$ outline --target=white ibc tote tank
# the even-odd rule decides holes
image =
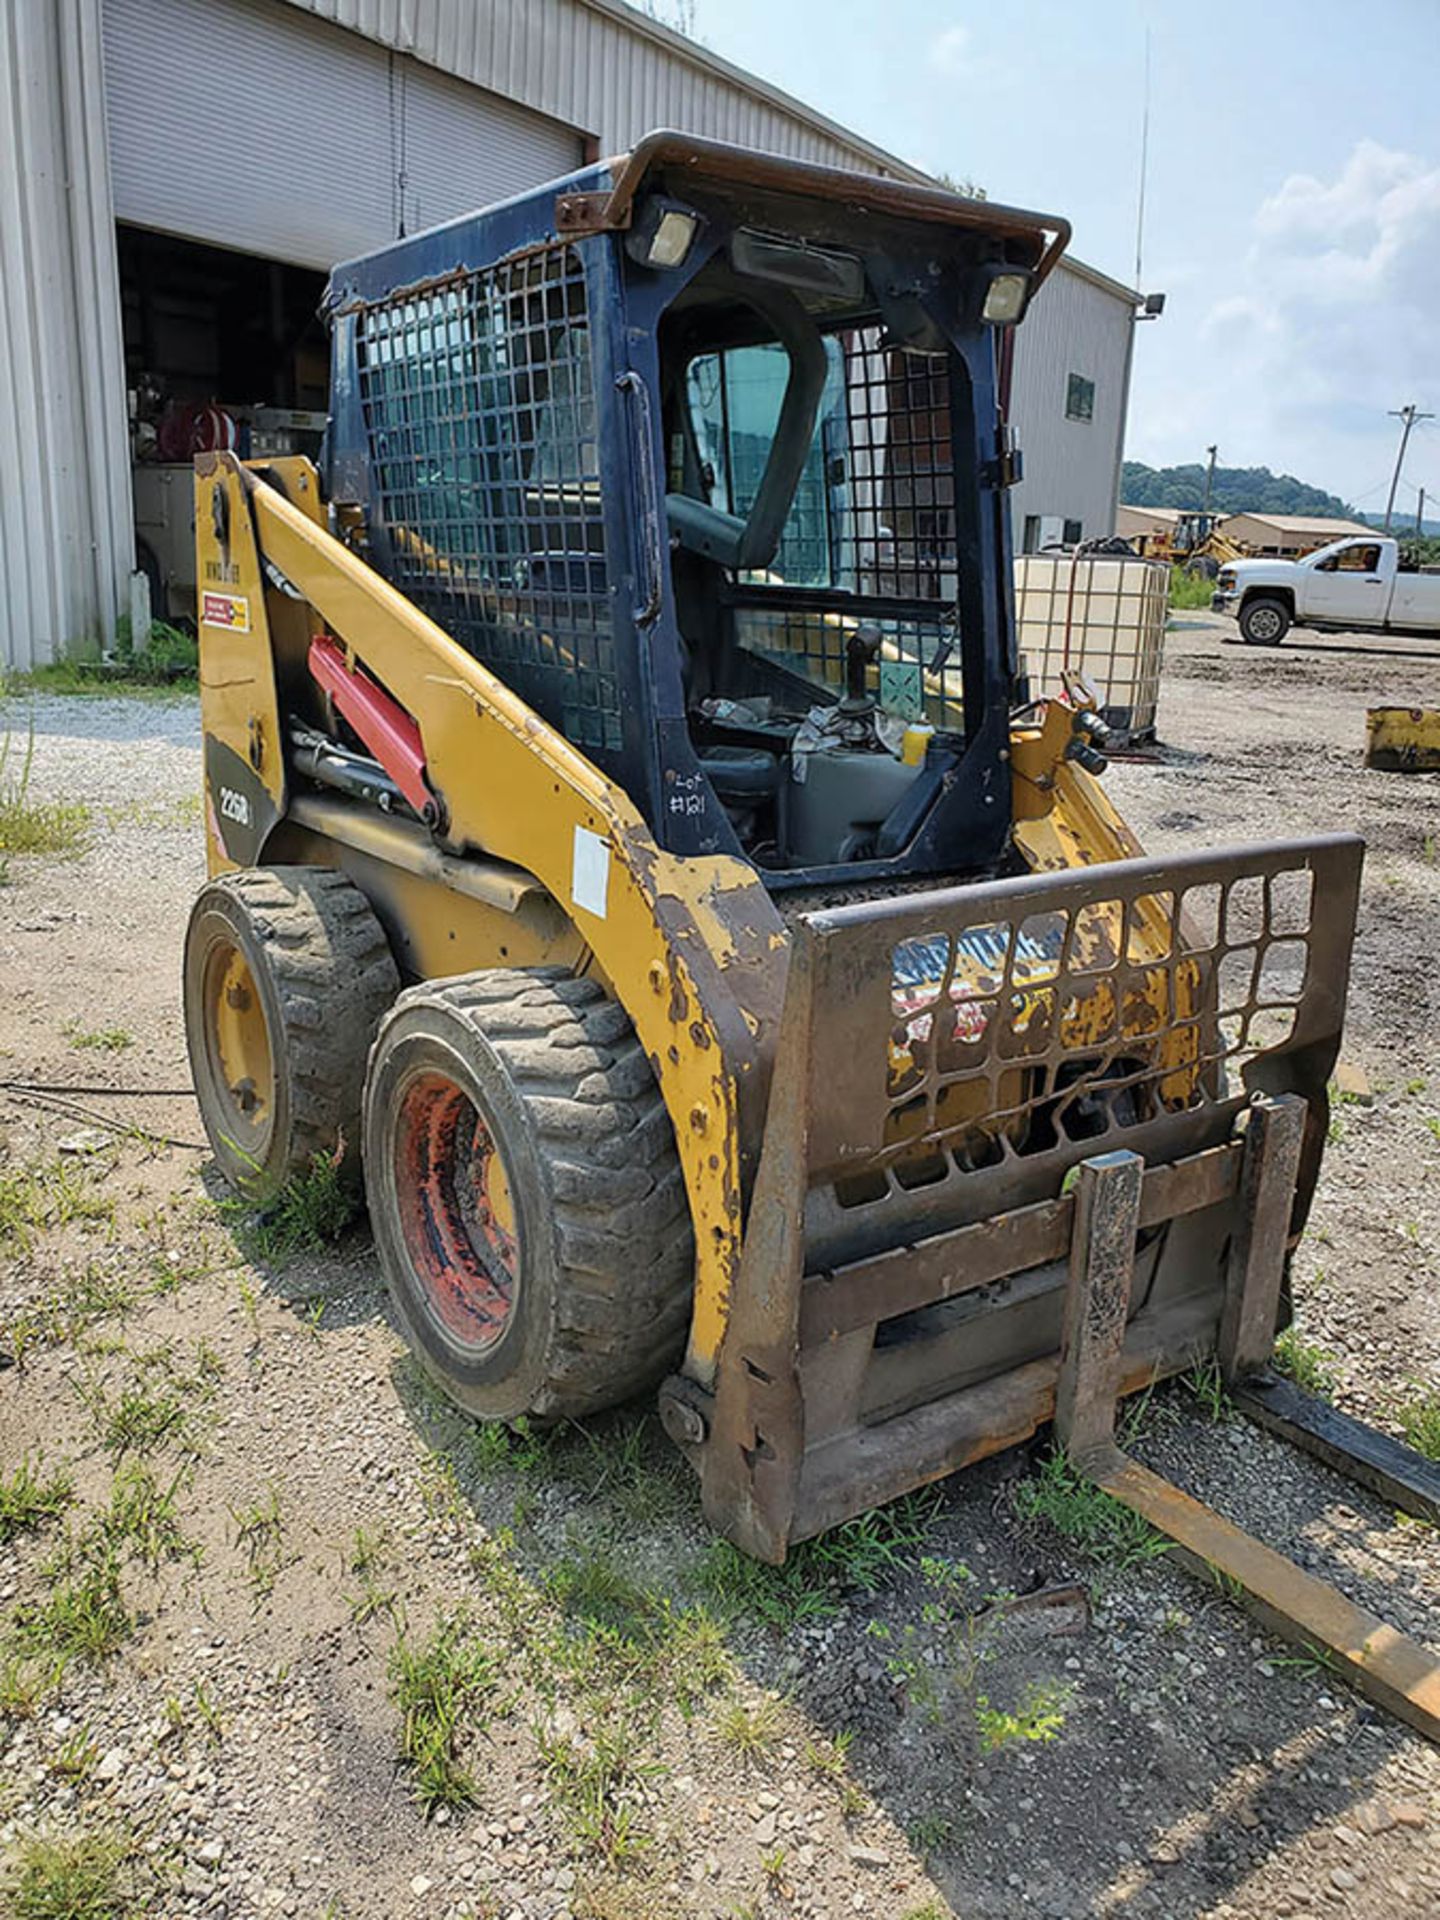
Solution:
[[[1033,554],[1015,558],[1016,643],[1028,667],[1032,694],[1038,696],[1059,693],[1064,668],[1082,671],[1101,692],[1103,718],[1132,742],[1154,736],[1168,604],[1169,567],[1160,561],[1113,555]]]

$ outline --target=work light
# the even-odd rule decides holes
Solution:
[[[1024,309],[1029,287],[1029,276],[1022,272],[999,272],[992,278],[986,292],[982,308],[982,317],[985,322],[995,325],[1007,325],[1017,323]]]

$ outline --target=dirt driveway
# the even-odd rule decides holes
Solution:
[[[13,697],[0,710],[0,729],[35,732],[30,798],[88,808],[75,855],[11,855],[0,888],[0,1573],[0,1848],[16,1913],[45,1913],[34,1892],[83,1867],[114,1900],[72,1909],[88,1915],[504,1916],[506,1920],[875,1916],[1396,1916],[1440,1912],[1440,1756],[1262,1634],[1221,1595],[1185,1578],[1142,1534],[1114,1529],[1031,1446],[802,1552],[777,1575],[708,1540],[689,1483],[644,1409],[559,1434],[501,1437],[450,1415],[416,1375],[388,1318],[364,1224],[317,1250],[228,1211],[200,1150],[176,1006],[183,917],[202,873],[194,703]],[[1171,636],[1157,755],[1112,766],[1109,785],[1152,850],[1354,827],[1370,842],[1346,1052],[1360,1097],[1338,1105],[1319,1202],[1297,1265],[1297,1360],[1344,1404],[1393,1431],[1440,1382],[1440,778],[1367,774],[1359,764],[1367,704],[1440,701],[1440,662],[1296,636],[1274,654],[1220,645],[1221,623],[1195,615]],[[1437,1538],[1213,1405],[1199,1380],[1152,1394],[1131,1437],[1140,1456],[1433,1646],[1440,1647]],[[1014,1609],[1002,1597],[1070,1581],[1065,1605]]]

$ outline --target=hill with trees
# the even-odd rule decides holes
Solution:
[[[1211,509],[1223,515],[1255,512],[1347,518],[1354,517],[1351,508],[1339,497],[1304,483],[1289,475],[1277,475],[1267,468],[1233,468],[1216,465],[1211,496]],[[1128,460],[1123,464],[1121,498],[1127,505],[1199,510],[1205,499],[1205,465],[1198,463],[1157,469]]]

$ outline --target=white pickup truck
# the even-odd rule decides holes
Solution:
[[[1397,540],[1379,537],[1351,537],[1332,543],[1299,560],[1249,559],[1226,563],[1219,572],[1212,608],[1237,618],[1240,637],[1250,645],[1277,646],[1292,626],[1328,631],[1381,631],[1421,634],[1440,633],[1440,570],[1422,571],[1402,566]]]

